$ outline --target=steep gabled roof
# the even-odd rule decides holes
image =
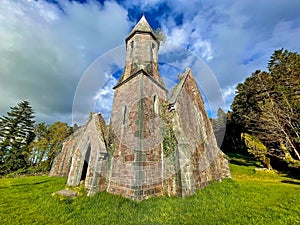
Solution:
[[[126,43],[135,33],[139,32],[142,33],[150,33],[153,37],[156,41],[157,40],[156,36],[148,22],[145,16],[143,15],[139,21],[130,33],[126,39]]]
[[[164,90],[167,91],[167,90],[164,83],[163,79],[159,76],[158,78],[159,78],[158,80],[154,79],[153,76],[150,75],[149,72],[148,72],[144,69],[140,69],[138,70],[131,75],[131,76],[124,80],[121,76],[121,78],[118,82],[113,88],[114,89],[115,89],[131,80],[133,78],[140,74],[142,74],[146,76],[151,80],[157,85]]]
[[[191,69],[190,68],[186,68],[186,70],[182,76],[179,82],[173,89],[171,92],[171,95],[169,97],[169,102],[171,105],[175,104],[176,100],[180,93],[187,78],[191,73]]]

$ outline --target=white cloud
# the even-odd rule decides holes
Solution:
[[[108,123],[110,118],[113,100],[114,93],[113,88],[116,85],[117,81],[114,77],[111,77],[106,83],[104,87],[99,90],[94,97],[95,105],[95,112],[101,112],[103,116],[107,123]]]
[[[206,39],[205,41],[201,35],[201,29],[198,27],[197,22],[197,18],[193,18],[195,19],[191,21],[188,21],[180,26],[176,26],[175,20],[174,22],[173,19],[169,18],[169,21],[165,24],[163,24],[163,29],[166,33],[167,39],[167,43],[170,44],[180,46],[184,48],[192,51],[196,54],[200,56],[202,59],[209,60],[213,58],[213,52],[212,50],[210,41]]]
[[[300,42],[298,41],[300,34],[300,15],[297,10],[300,6],[300,2],[295,0],[289,0],[284,2],[276,1],[271,3],[267,0],[255,4],[251,1],[247,0],[243,1],[228,1],[224,2],[214,1],[198,2],[200,1],[172,1],[166,0],[165,2],[173,11],[167,12],[161,17],[165,19],[161,23],[171,43],[181,46],[190,50],[208,64],[218,81],[221,87],[227,108],[228,109],[234,97],[234,87],[257,69],[265,70],[269,59],[275,49],[284,48],[294,51],[300,52]],[[182,24],[178,27],[175,20],[178,15],[182,15]]]
[[[125,38],[129,31],[129,23],[127,19],[127,11],[115,2],[106,2],[102,5],[93,0],[85,4],[81,4],[74,2],[61,2],[62,11],[54,4],[43,1],[23,1],[2,0],[0,7],[0,97],[1,104],[0,109],[0,116],[9,111],[9,107],[15,105],[23,99],[29,100],[35,109],[38,121],[54,122],[60,119],[66,122],[71,122],[71,114],[73,98],[78,81],[86,69],[98,56],[123,43]]]
[[[228,86],[225,88],[221,90],[225,104],[225,108],[223,108],[224,111],[228,111],[230,109],[230,105],[234,97],[236,88],[237,85],[231,85],[233,86]]]
[[[39,121],[53,122],[59,119],[67,122],[71,121],[71,109],[76,86],[87,67],[99,56],[111,49],[124,43],[124,39],[128,34],[133,21],[128,21],[127,9],[140,9],[140,14],[144,10],[146,14],[155,12],[155,19],[160,22],[167,35],[169,43],[180,46],[191,51],[200,58],[206,61],[220,85],[223,94],[227,108],[234,97],[233,87],[244,79],[257,69],[265,70],[269,58],[275,49],[282,48],[300,52],[300,44],[298,40],[300,35],[300,15],[298,11],[300,4],[299,0],[273,1],[263,0],[255,4],[251,0],[222,2],[218,1],[179,0],[175,1],[168,0],[162,1],[123,1],[119,4],[113,1],[105,1],[103,5],[91,0],[84,4],[66,1],[60,1],[61,10],[57,6],[46,1],[2,0],[0,8],[0,116],[19,101],[26,99],[30,101],[37,113]],[[161,46],[160,55],[162,61],[172,62],[172,66],[182,69],[193,64],[193,58],[182,55],[170,55],[167,60],[163,55],[175,49],[166,46]],[[90,81],[84,84],[94,86],[87,91],[82,89],[79,108],[87,108],[85,104],[87,98],[93,101],[99,87],[93,87],[98,83]],[[116,65],[121,66],[120,62],[125,60],[123,53],[115,55]],[[83,109],[78,112],[82,118],[86,114]],[[101,80],[106,74],[98,74]],[[177,74],[167,74],[170,78]],[[199,86],[208,84],[200,83]]]

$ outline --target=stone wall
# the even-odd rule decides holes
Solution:
[[[80,128],[64,143],[62,151],[56,158],[50,173],[51,176],[59,176],[68,177],[67,185],[71,186],[75,186],[79,185],[81,181],[84,181],[85,187],[90,195],[96,192],[107,190],[107,180],[109,161],[109,156],[105,142],[107,129],[104,120],[100,114],[93,114],[89,120],[84,126]]]
[[[105,142],[105,137],[102,131],[107,129],[100,127],[104,125],[100,121],[104,121],[101,115],[93,114],[92,117],[88,123],[83,135],[79,141],[75,151],[73,154],[72,159],[70,171],[68,178],[67,185],[74,186],[79,185],[80,181],[84,180],[86,189],[88,190],[88,194],[90,195],[96,192],[102,191],[106,189],[109,156]]]
[[[161,158],[162,152],[159,111],[159,102],[165,101],[166,95],[166,91],[159,86],[149,77],[142,70],[138,75],[131,79],[130,82],[125,83],[115,89],[114,101],[112,110],[111,125],[115,135],[115,147],[112,160],[112,164],[109,181],[108,192],[119,194],[129,198],[141,200],[153,195],[162,195],[162,160]]]
[[[213,180],[219,181],[226,177],[230,177],[230,173],[227,160],[224,158],[224,154],[219,149],[217,145],[210,121],[205,110],[203,101],[200,93],[191,71],[188,69],[179,84],[179,90],[176,94],[176,99],[173,103],[174,117],[173,119],[175,135],[178,142],[178,149],[179,173],[181,196],[186,196],[194,193],[197,189],[205,187]]]
[[[72,156],[78,143],[82,137],[84,133],[87,126],[85,125],[78,129],[71,135],[67,138],[63,144],[62,150],[61,151],[55,159],[51,168],[49,176],[53,176],[68,177],[70,169],[71,164]]]
[[[158,72],[158,55],[159,43],[155,40],[154,40],[152,36],[147,33],[145,34],[141,33],[137,33],[127,42],[126,47],[126,65],[123,73],[118,83],[121,83],[129,79],[135,74],[141,70],[142,70],[152,77],[152,78],[162,86],[164,86],[164,82]]]

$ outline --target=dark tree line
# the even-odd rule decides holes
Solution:
[[[226,152],[247,152],[253,155],[261,161],[265,166],[270,167],[270,159],[276,157],[284,160],[292,165],[299,164],[300,156],[300,55],[294,52],[290,52],[283,49],[274,51],[270,59],[268,65],[268,71],[256,71],[242,83],[238,84],[236,91],[236,95],[231,106],[231,111],[226,114],[226,131],[223,143],[221,149]]]

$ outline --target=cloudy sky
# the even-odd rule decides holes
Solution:
[[[234,1],[166,0],[101,1],[91,0],[80,1],[54,0],[1,0],[0,9],[0,115],[6,114],[10,107],[23,100],[28,100],[34,108],[37,122],[53,123],[58,120],[69,123],[76,122],[80,123],[86,119],[89,112],[102,110],[108,119],[113,93],[111,89],[124,63],[124,40],[144,12],[150,24],[154,29],[160,26],[167,36],[167,43],[161,47],[161,70],[165,77],[167,83],[188,65],[202,71],[199,76],[200,87],[204,93],[206,99],[213,105],[214,93],[222,94],[225,103],[222,107],[228,110],[233,99],[235,86],[257,69],[265,70],[270,56],[275,49],[285,48],[291,51],[300,52],[300,0],[263,0],[259,1],[245,0]],[[172,54],[181,58],[171,58],[170,49],[181,53]],[[196,63],[198,67],[191,66]]]

